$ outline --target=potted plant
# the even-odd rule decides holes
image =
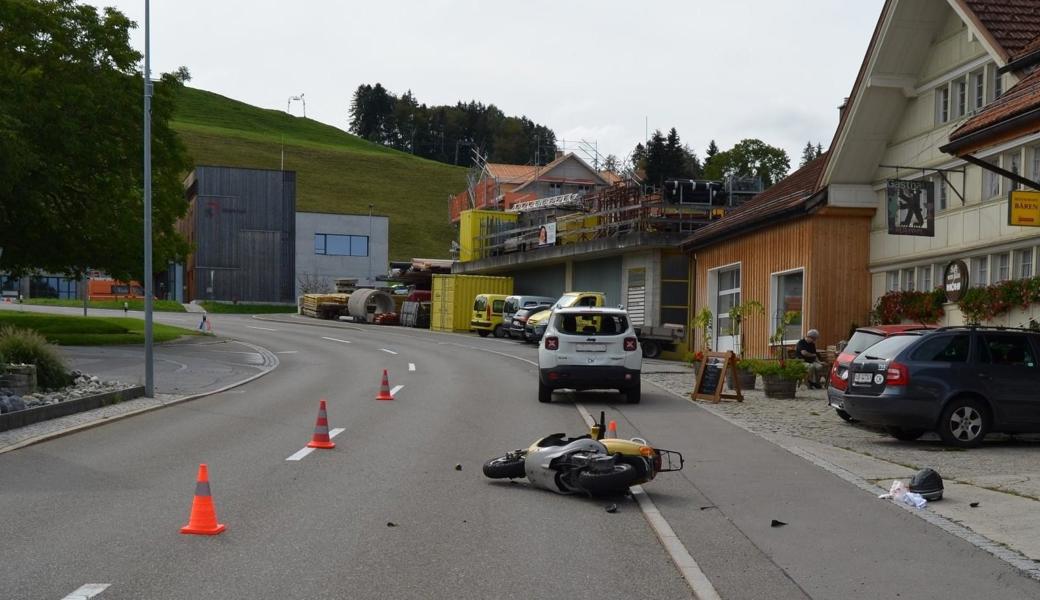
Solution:
[[[777,360],[751,360],[748,365],[753,372],[762,377],[763,381],[763,389],[767,398],[783,398],[790,399],[795,398],[795,392],[798,381],[804,379],[808,371],[806,364],[800,360],[781,358]]]
[[[703,348],[707,351],[711,351],[712,345],[712,329],[713,314],[711,310],[705,307],[696,313],[693,319],[693,324],[702,332]]]
[[[742,328],[744,321],[753,316],[765,314],[765,308],[761,303],[755,300],[750,300],[744,303],[733,306],[728,312],[729,320],[729,333],[736,341],[735,353],[738,359],[736,366],[736,374],[731,374],[727,382],[730,389],[735,389],[733,377],[738,379],[742,389],[754,389],[756,382],[756,374],[750,370],[750,363],[742,358]]]
[[[699,350],[693,353],[686,353],[684,358],[690,365],[695,375],[699,373],[700,367],[704,359],[704,352]]]

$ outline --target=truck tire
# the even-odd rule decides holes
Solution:
[[[502,338],[506,336],[506,331],[502,325],[496,325],[493,331],[493,336],[496,338]]]
[[[660,345],[656,341],[650,340],[640,340],[640,345],[641,343],[643,357],[652,359],[656,358],[660,355],[661,351]]]
[[[486,330],[480,329],[482,330],[477,330],[478,335],[483,338],[488,337],[488,336],[490,332]]]

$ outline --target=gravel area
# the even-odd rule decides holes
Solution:
[[[129,384],[116,381],[103,381],[97,377],[77,371],[72,371],[73,383],[68,387],[58,390],[39,391],[21,396],[15,394],[9,389],[0,387],[0,413],[4,413],[39,407],[120,390],[127,389],[134,386]]]
[[[753,432],[779,434],[808,439],[915,469],[930,467],[936,469],[948,481],[965,483],[1040,500],[1040,434],[1010,436],[994,434],[979,448],[964,450],[943,446],[935,434],[930,433],[915,442],[900,442],[879,430],[842,421],[826,403],[826,390],[811,390],[799,387],[795,400],[767,399],[760,389],[744,392],[745,402],[724,401],[717,404],[697,402],[708,409],[727,416]],[[643,379],[688,398],[693,386],[693,372],[683,366],[665,367],[654,364],[644,368]]]

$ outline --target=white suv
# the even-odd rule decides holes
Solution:
[[[573,307],[556,309],[549,319],[546,330],[539,346],[539,402],[550,402],[553,389],[567,388],[577,390],[600,389],[616,389],[625,394],[629,403],[640,402],[640,376],[642,353],[635,333],[624,310],[598,307]]]

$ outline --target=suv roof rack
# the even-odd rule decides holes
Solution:
[[[986,325],[956,325],[954,326],[946,326],[935,329],[933,331],[937,332],[953,330],[976,330],[999,331],[1019,331],[1035,333],[1040,333],[1040,329],[1024,327],[1017,327]]]

